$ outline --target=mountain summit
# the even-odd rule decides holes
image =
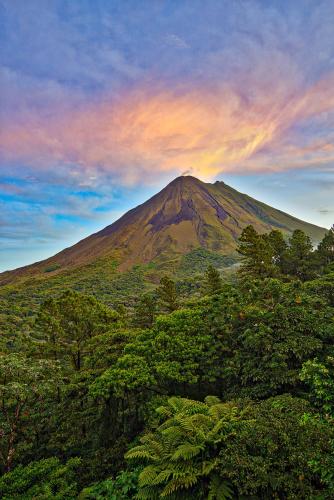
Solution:
[[[235,250],[237,240],[243,228],[251,223],[260,233],[273,229],[278,229],[288,234],[297,229],[303,230],[316,242],[323,238],[326,230],[298,219],[271,207],[235,190],[223,182],[205,183],[191,176],[182,176],[175,179],[161,191],[144,203],[129,211],[118,220],[104,229],[88,237],[71,247],[44,261],[8,273],[4,273],[0,276],[33,274],[53,265],[59,271],[81,265],[88,264],[100,258],[113,257],[119,262],[121,270],[127,269],[136,264],[158,261],[167,257],[175,258],[200,247],[226,255],[232,254]]]

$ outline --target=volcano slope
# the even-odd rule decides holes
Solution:
[[[322,239],[326,230],[298,219],[239,192],[222,182],[205,183],[191,176],[182,176],[175,179],[157,194],[144,203],[129,211],[114,223],[50,258],[0,275],[0,284],[8,284],[18,279],[41,275],[47,277],[67,273],[84,266],[91,266],[96,262],[108,261],[116,263],[119,271],[128,271],[135,265],[146,265],[150,263],[165,264],[178,262],[183,256],[200,249],[222,256],[234,256],[237,241],[243,228],[251,223],[259,233],[277,228],[286,234],[291,234],[293,230],[300,229],[309,235],[315,244]]]

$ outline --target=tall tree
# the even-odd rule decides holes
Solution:
[[[243,264],[242,268],[242,272],[256,277],[269,277],[277,275],[277,268],[275,264],[274,257],[275,253],[268,239],[267,235],[260,235],[251,224],[243,230],[239,240],[239,244],[237,248],[237,252],[242,255]]]
[[[289,240],[289,248],[287,254],[287,267],[290,274],[297,277],[303,281],[308,279],[313,276],[312,267],[313,262],[312,257],[313,246],[310,237],[305,234],[302,230],[295,230]]]
[[[210,265],[207,269],[205,274],[204,287],[205,291],[210,295],[212,295],[220,291],[222,287],[222,280],[219,272],[214,266]]]
[[[286,254],[288,246],[286,241],[282,232],[278,230],[272,230],[266,237],[269,244],[272,250],[272,263],[279,267],[280,271],[284,273],[286,265]]]
[[[133,322],[135,326],[143,328],[150,328],[153,324],[156,313],[157,305],[157,298],[153,293],[148,293],[141,296],[136,304],[134,309],[134,313]]]
[[[59,384],[59,368],[52,361],[27,359],[24,355],[16,354],[0,355],[0,457],[3,469],[7,472],[11,470],[17,448],[19,435],[24,431],[31,433],[29,426],[38,407],[49,395],[55,393],[56,388]],[[31,440],[33,437],[29,435],[27,440]]]
[[[119,315],[98,301],[93,297],[85,295],[72,291],[67,291],[58,298],[52,298],[43,303],[41,307],[36,321],[36,325],[43,337],[44,342],[39,345],[40,349],[54,359],[64,359],[70,362],[73,368],[77,371],[81,370],[84,358],[89,352],[89,342],[92,337],[104,333],[117,323]]]
[[[160,285],[157,290],[158,295],[160,299],[160,302],[164,310],[168,312],[172,312],[179,308],[178,295],[175,283],[173,280],[166,276],[163,276],[160,281]]]
[[[326,266],[334,262],[334,224],[325,236],[323,239],[319,244],[317,248],[318,255],[320,258],[320,260],[324,266]]]

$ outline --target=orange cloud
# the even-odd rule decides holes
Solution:
[[[301,147],[280,142],[287,130],[293,125],[322,115],[334,110],[334,76],[330,75],[297,96],[279,84],[262,90],[252,99],[245,99],[233,88],[225,85],[209,88],[167,90],[159,87],[153,88],[144,87],[124,94],[117,100],[106,101],[58,116],[54,115],[47,120],[32,113],[19,123],[6,123],[0,134],[0,144],[3,158],[8,161],[24,161],[41,168],[47,168],[62,164],[74,164],[91,173],[98,167],[117,174],[125,182],[134,182],[141,178],[162,171],[189,171],[204,178],[209,178],[222,171],[233,171],[241,165],[253,170],[280,169],[290,168],[292,163],[298,166],[308,165],[311,153],[313,163],[318,156],[321,161],[333,156],[332,144]],[[269,165],[276,148],[283,148],[280,152],[281,158],[274,161],[275,165]],[[267,153],[260,153],[264,147]]]

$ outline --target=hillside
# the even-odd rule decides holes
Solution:
[[[258,201],[229,187],[223,182],[205,183],[191,176],[183,176],[175,179],[160,192],[144,203],[129,211],[113,224],[46,260],[0,275],[0,284],[10,283],[18,277],[32,276],[46,273],[52,275],[61,273],[105,259],[117,262],[121,271],[128,270],[134,265],[180,260],[181,256],[200,248],[225,256],[233,255],[238,237],[245,226],[252,224],[260,233],[276,228],[288,234],[297,229],[302,229],[317,243],[324,235],[326,230],[298,219]]]

